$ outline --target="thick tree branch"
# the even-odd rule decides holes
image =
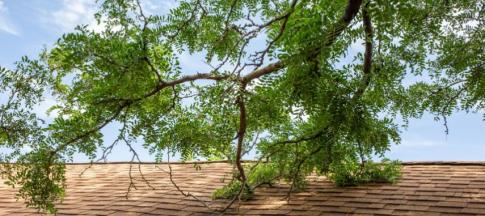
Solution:
[[[241,187],[238,192],[229,203],[224,208],[220,210],[221,215],[234,204],[235,200],[240,198],[245,188],[249,188],[246,183],[247,183],[247,179],[245,173],[244,168],[241,161],[242,157],[244,141],[247,125],[247,116],[244,98],[244,93],[246,86],[243,82],[240,87],[239,94],[237,98],[236,103],[239,108],[240,113],[239,118],[239,126],[237,134],[237,140],[236,159],[235,163],[239,173],[238,179],[241,183]]]
[[[362,83],[360,87],[359,87],[353,97],[353,99],[357,99],[361,97],[362,96],[369,85],[372,77],[371,75],[372,63],[373,40],[373,30],[372,26],[371,19],[368,13],[368,3],[364,6],[363,13],[363,25],[365,33],[365,51],[364,55],[363,76]]]
[[[364,66],[363,70],[364,74],[370,74],[371,70],[372,63],[373,39],[373,29],[370,16],[369,15],[368,8],[368,4],[366,4],[363,10],[363,23],[365,34],[365,51],[364,62]]]
[[[316,47],[307,54],[308,59],[314,59],[320,53],[322,49],[326,48],[332,45],[345,29],[349,26],[351,22],[359,12],[363,0],[349,0],[344,13],[340,20],[338,21],[329,28],[327,33],[321,46]]]
[[[279,61],[280,62],[273,63],[266,66],[262,68],[260,68],[249,73],[241,78],[241,82],[244,83],[248,83],[253,80],[265,75],[268,74],[275,72],[285,67],[285,65],[283,62]]]
[[[237,134],[237,140],[236,161],[236,165],[239,172],[239,180],[242,182],[246,182],[246,177],[243,166],[242,167],[241,160],[243,150],[244,140],[246,132],[247,124],[246,110],[244,98],[245,85],[243,83],[240,88],[240,93],[238,97],[236,102],[239,108],[240,113],[239,118],[239,128]],[[246,185],[242,185],[243,188]]]

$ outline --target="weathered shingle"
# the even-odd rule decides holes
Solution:
[[[292,194],[290,201],[286,200],[288,184],[280,183],[271,188],[265,187],[257,189],[253,198],[229,209],[228,214],[251,215],[427,215],[485,215],[485,165],[477,163],[448,163],[407,163],[403,169],[403,177],[395,184],[370,184],[347,188],[337,188],[324,177],[311,176],[307,191]],[[81,176],[79,174],[89,165],[67,165],[67,194],[63,202],[57,205],[60,215],[210,215],[214,212],[192,198],[181,195],[169,181],[169,175],[160,169],[168,170],[167,165],[141,164],[142,172],[150,187],[143,181],[136,165],[132,167],[135,186],[126,198],[129,183],[129,174],[130,164],[117,164],[95,164]],[[208,163],[200,165],[201,170],[196,170],[193,164],[172,164],[173,178],[181,189],[195,195],[213,208],[219,208],[225,205],[225,201],[211,201],[211,194],[215,189],[227,184],[231,177],[232,166],[224,163]],[[0,215],[35,215],[37,210],[26,208],[22,202],[15,199],[15,190],[0,183]]]

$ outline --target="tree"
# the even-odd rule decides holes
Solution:
[[[94,160],[101,149],[103,159],[119,141],[126,143],[132,151],[134,161],[138,156],[130,143],[140,138],[157,160],[179,153],[183,161],[199,157],[210,159],[227,159],[233,162],[237,171],[230,185],[215,192],[215,197],[235,198],[251,192],[258,185],[279,178],[291,182],[291,190],[303,188],[306,175],[315,172],[331,176],[342,185],[365,182],[378,178],[393,179],[399,173],[392,167],[383,168],[368,161],[373,154],[382,156],[393,142],[399,142],[397,119],[420,118],[426,111],[445,121],[456,109],[479,113],[485,109],[484,38],[483,1],[460,1],[404,0],[400,1],[366,0],[331,1],[327,0],[258,1],[254,0],[184,0],[166,15],[147,15],[138,0],[103,0],[95,19],[106,27],[102,32],[93,31],[87,26],[78,26],[74,32],[63,35],[51,49],[43,51],[37,59],[22,58],[13,69],[0,68],[0,91],[9,98],[0,107],[0,146],[11,149],[12,153],[2,155],[2,172],[8,179],[7,184],[20,186],[19,195],[31,206],[55,212],[54,204],[64,193],[64,163],[71,160],[74,153],[84,153]],[[178,58],[183,51],[202,53],[212,70],[199,73],[186,73],[180,66]],[[49,91],[58,103],[49,110],[59,113],[52,123],[46,124],[30,110],[33,106],[43,100]],[[104,146],[100,130],[109,124],[120,124],[119,137],[112,145]],[[253,148],[257,149],[258,161],[247,166],[240,159]],[[410,83],[408,78],[423,80]]]

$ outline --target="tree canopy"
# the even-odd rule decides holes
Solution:
[[[55,211],[54,203],[63,197],[65,183],[64,164],[72,160],[74,153],[84,153],[92,159],[103,158],[120,142],[129,145],[135,161],[140,159],[131,144],[140,139],[158,162],[178,153],[183,161],[201,158],[209,160],[226,159],[235,164],[234,180],[224,190],[216,191],[215,196],[232,198],[253,190],[257,185],[276,179],[284,179],[291,183],[291,190],[305,187],[305,177],[311,173],[326,174],[343,185],[364,182],[356,178],[379,178],[378,172],[357,171],[363,167],[396,174],[396,170],[380,169],[368,160],[375,155],[383,156],[393,142],[399,143],[399,122],[418,117],[429,111],[446,124],[446,117],[458,110],[482,113],[485,109],[484,3],[479,0],[402,0],[398,1],[372,0],[183,0],[166,14],[149,14],[143,9],[143,0],[103,0],[95,17],[104,30],[96,32],[84,24],[71,33],[64,34],[50,49],[46,49],[35,59],[23,58],[11,69],[0,67],[0,93],[5,99],[0,105],[0,147],[11,150],[1,155],[2,171],[8,183],[19,187],[19,197],[26,200],[29,206]],[[181,53],[200,53],[212,70],[189,73],[179,64]],[[31,107],[52,96],[58,103],[49,110],[58,114],[53,121],[47,123],[33,112]],[[120,124],[118,137],[112,145],[104,143],[100,130],[110,124]],[[242,164],[242,157],[250,151],[256,151],[257,163]]]

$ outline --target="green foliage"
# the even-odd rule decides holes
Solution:
[[[15,187],[20,186],[17,197],[26,201],[28,207],[34,207],[54,213],[58,210],[55,207],[54,203],[60,200],[64,196],[65,190],[65,179],[64,172],[65,168],[64,164],[56,163],[52,165],[45,162],[48,155],[45,155],[49,152],[42,150],[41,150],[24,155],[18,159],[16,164],[2,164],[0,170],[2,170],[2,176],[7,177],[6,184]]]
[[[82,153],[94,160],[98,155],[102,158],[118,143],[129,144],[143,139],[143,145],[161,162],[166,152],[180,155],[182,160],[205,159],[229,159],[240,169],[236,179],[247,179],[243,195],[249,195],[253,187],[280,179],[288,181],[294,190],[304,189],[309,174],[328,174],[338,185],[351,185],[375,181],[393,181],[400,175],[396,162],[373,163],[368,161],[361,169],[359,161],[376,156],[383,156],[392,143],[400,143],[400,118],[405,122],[429,112],[443,121],[456,110],[483,112],[485,108],[484,41],[482,14],[485,6],[480,0],[452,0],[444,2],[427,0],[370,0],[366,1],[300,0],[294,1],[258,0],[184,0],[166,14],[157,15],[143,12],[143,0],[103,0],[95,19],[106,28],[96,32],[87,26],[79,26],[72,32],[64,34],[51,48],[42,52],[37,59],[22,58],[11,70],[0,66],[0,148],[8,148],[10,153],[0,153],[0,162],[18,162],[15,166],[0,167],[10,184],[19,188],[19,197],[26,200],[29,206],[54,212],[54,204],[64,193],[64,163],[71,161],[75,153]],[[189,71],[180,65],[188,52],[211,66],[210,71]],[[253,169],[246,167],[241,170],[241,158],[255,148],[258,158],[267,160]],[[32,110],[48,97],[56,103],[49,109],[54,119],[42,119]],[[242,187],[240,180],[233,180],[230,184],[215,192],[215,198],[230,198]],[[118,129],[118,140],[110,146],[105,144],[103,130],[109,125]]]
[[[249,199],[252,195],[252,191],[246,186],[244,188],[242,192],[241,190],[242,184],[241,182],[237,180],[233,180],[228,184],[222,187],[217,189],[213,192],[212,197],[214,199],[232,199],[237,196],[238,196],[241,191],[240,200],[245,200]]]
[[[391,161],[386,159],[379,163],[370,161],[366,161],[364,164],[353,161],[344,161],[346,162],[331,165],[330,168],[329,179],[339,186],[353,186],[361,184],[370,183],[392,183],[396,182],[401,175],[401,166],[399,161]]]
[[[256,164],[250,163],[245,166],[249,172],[247,176],[247,180],[245,188],[241,193],[241,199],[246,200],[252,198],[252,191],[257,187],[263,185],[267,185],[271,186],[278,180],[281,175],[275,164],[271,163],[266,163]],[[238,173],[235,173],[232,180],[226,185],[221,188],[215,190],[212,195],[212,199],[231,199],[238,195],[240,191],[242,183],[241,181],[237,179],[239,175]]]
[[[264,184],[270,185],[274,184],[276,180],[280,177],[280,173],[279,171],[274,163],[262,163],[264,164],[260,164],[252,169],[253,170],[247,169],[250,170],[250,171],[248,175],[248,184],[252,187],[253,187]],[[252,165],[251,163],[248,165]]]

